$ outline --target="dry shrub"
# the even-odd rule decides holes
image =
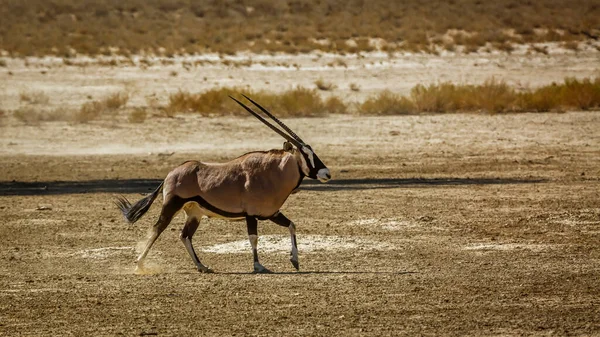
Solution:
[[[147,113],[145,108],[139,107],[135,107],[130,113],[128,117],[129,124],[130,123],[142,123],[146,120],[147,116]]]
[[[287,116],[312,116],[321,115],[327,112],[327,109],[320,95],[314,90],[301,87],[286,91],[279,96],[273,99],[278,112],[281,111],[281,114]]]
[[[542,87],[535,90],[521,93],[518,96],[517,106],[523,111],[537,112],[562,111],[562,106],[560,97],[561,87],[555,84],[543,87]]]
[[[206,116],[212,114],[225,115],[230,113],[234,107],[233,101],[228,96],[235,94],[237,92],[244,92],[244,90],[240,88],[220,88],[216,89],[212,89],[205,92],[194,94],[188,92],[180,91],[169,96],[169,101],[166,109],[168,113],[181,112],[196,112]]]
[[[317,87],[319,90],[328,91],[335,89],[336,87],[333,83],[322,80],[324,79],[319,79],[314,82]]]
[[[543,46],[533,45],[530,48],[530,50],[534,52],[539,53],[546,55],[548,55],[549,51],[547,46]]]
[[[129,99],[129,94],[125,92],[118,92],[109,95],[103,99],[102,104],[107,108],[105,109],[113,110],[117,110],[122,107],[126,105]]]
[[[2,59],[0,59],[0,67],[7,67],[7,63],[6,60]]]
[[[355,83],[351,83],[349,86],[349,88],[353,91],[357,92],[360,91],[360,87],[359,85]]]
[[[560,96],[562,104],[568,107],[584,110],[587,110],[600,107],[600,77],[598,77],[594,80],[587,78],[580,81],[575,78],[567,78],[561,86]]]
[[[356,105],[356,110],[359,114],[378,115],[410,114],[424,112],[446,113],[451,112],[484,112],[491,113],[561,111],[565,108],[587,110],[600,108],[600,78],[579,80],[567,78],[563,84],[555,84],[519,93],[504,81],[492,78],[479,85],[458,85],[447,83],[415,86],[408,97],[395,94],[388,90],[367,98],[364,102]],[[196,112],[206,115],[247,115],[245,111],[239,108],[228,96],[233,95],[237,97],[244,93],[279,116],[314,116],[330,113],[344,114],[349,112],[349,106],[335,95],[323,100],[317,90],[300,87],[277,94],[263,91],[253,91],[236,87],[214,89],[196,94],[180,91],[171,95],[166,110],[172,114],[176,112]]]
[[[50,110],[46,111],[40,109],[29,105],[20,107],[13,112],[14,117],[18,120],[22,122],[27,125],[38,125],[42,122],[61,121],[67,121],[71,120],[72,116],[70,111],[66,111],[59,109]]]
[[[34,108],[30,106],[23,106],[25,107],[20,107],[13,112],[14,117],[18,120],[22,122],[27,125],[38,125],[41,120],[41,115],[39,111]]]
[[[561,111],[566,108],[584,110],[596,109],[600,108],[600,78],[593,79],[587,78],[581,80],[566,78],[563,84],[554,84],[519,93],[505,82],[493,78],[480,85],[456,85],[449,83],[445,83],[427,86],[419,85],[412,89],[411,98],[418,111],[429,112],[476,111],[482,111],[490,113],[515,112],[532,112]]]
[[[509,87],[507,83],[503,81],[499,81],[494,78],[487,80],[482,85],[465,88],[468,90],[458,90],[461,94],[457,96],[460,100],[463,95],[469,95],[470,91],[474,100],[474,108],[490,113],[497,113],[516,110],[515,103],[517,97],[513,88]],[[459,110],[465,110],[465,108],[459,105]]]
[[[441,113],[445,112],[464,111],[482,111],[490,113],[497,113],[510,111],[514,111],[518,108],[515,105],[517,95],[514,90],[506,83],[493,78],[478,86],[468,85],[456,85],[448,82],[426,86],[422,85],[418,85],[411,90],[411,97],[418,111],[423,112],[437,112]]]
[[[578,42],[576,41],[567,41],[562,44],[563,48],[574,51],[579,51],[579,49],[580,47]]]
[[[33,91],[29,92],[21,92],[20,94],[20,98],[21,102],[25,102],[31,104],[48,104],[50,100],[49,96],[43,92],[41,91]]]
[[[189,92],[179,91],[169,96],[169,102],[166,109],[169,113],[182,112],[195,112],[206,116],[213,115],[240,115],[244,116],[248,114],[229,98],[230,95],[239,99],[241,93],[245,94],[278,116],[311,116],[320,115],[328,112],[329,108],[336,112],[344,110],[340,106],[340,102],[335,101],[325,102],[315,90],[308,89],[301,87],[286,91],[280,94],[270,93],[263,91],[254,91],[242,88],[229,87],[225,87],[194,94]],[[245,105],[252,107],[249,103]]]
[[[119,109],[125,106],[129,99],[129,93],[118,92],[109,95],[101,100],[100,101],[96,100],[84,103],[77,112],[73,116],[73,121],[80,123],[87,123],[98,118],[104,114],[114,116]]]
[[[372,97],[370,97],[357,107],[360,114],[375,115],[385,115],[406,114],[410,114],[416,112],[416,107],[412,101],[406,97],[395,94],[388,90],[386,90]]]
[[[429,86],[419,85],[415,86],[411,91],[411,97],[417,111],[422,112],[445,112],[454,111],[458,108],[456,103],[459,99],[456,95],[456,85],[449,83],[442,83],[440,84],[433,84]]]
[[[77,113],[74,114],[73,119],[75,122],[82,123],[87,123],[99,117],[105,109],[105,106],[101,102],[97,101],[90,101],[92,102],[87,102],[82,105]]]
[[[346,114],[348,111],[348,107],[340,98],[333,96],[328,98],[325,102],[325,109],[328,113],[335,114]]]

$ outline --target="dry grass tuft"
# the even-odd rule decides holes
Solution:
[[[392,115],[411,114],[417,111],[414,103],[406,97],[395,94],[388,90],[386,90],[376,95],[370,97],[357,107],[360,114],[373,115]]]
[[[325,106],[325,110],[327,113],[334,114],[344,114],[348,113],[348,107],[340,98],[333,96],[327,99],[324,104]]]
[[[146,120],[147,116],[147,113],[145,108],[141,107],[135,107],[130,113],[128,117],[129,124],[130,123],[142,123]]]
[[[126,105],[129,99],[129,94],[125,92],[117,92],[107,96],[100,101],[96,100],[84,103],[80,108],[78,112],[73,115],[73,121],[80,123],[87,123],[98,118],[104,114],[114,116],[117,111]]]
[[[129,99],[129,94],[125,92],[117,92],[107,96],[101,103],[109,110],[117,110],[122,107],[124,107],[127,103]]]
[[[27,125],[39,125],[41,118],[39,111],[30,106],[25,106],[17,109],[13,111],[13,116],[18,120],[22,122]]]
[[[87,102],[82,105],[77,113],[74,114],[73,119],[75,122],[82,123],[87,123],[99,117],[105,109],[105,106],[101,102],[97,101],[90,101],[92,102]]]
[[[560,90],[560,96],[561,104],[567,107],[583,110],[597,109],[600,108],[600,77],[598,77],[593,80],[589,78],[586,78],[582,80],[578,80],[574,78],[567,78],[562,85],[559,86]]]
[[[422,112],[447,112],[456,110],[456,103],[457,99],[456,94],[456,85],[449,83],[442,83],[438,85],[434,84],[428,86],[420,85],[415,86],[411,91],[411,98],[417,111]]]
[[[21,92],[19,96],[21,101],[26,103],[33,104],[48,104],[50,100],[49,96],[43,92],[41,91],[32,91],[30,92]]]
[[[326,91],[334,90],[336,87],[333,83],[322,80],[324,79],[319,79],[314,82],[316,86],[319,90]]]
[[[31,105],[26,105],[28,106],[23,106],[13,111],[13,116],[18,120],[22,122],[27,125],[31,125],[36,126],[42,122],[61,121],[69,121],[73,118],[71,112],[57,109],[46,111],[43,110]]]
[[[463,101],[468,100],[465,96],[470,95],[474,101],[470,105],[458,106],[458,110],[481,110],[490,113],[497,113],[510,111],[514,111],[516,108],[515,103],[517,100],[517,95],[514,89],[508,86],[506,82],[495,80],[497,79],[493,78],[484,82],[483,85],[475,86],[469,86],[460,92],[463,96],[457,97]]]

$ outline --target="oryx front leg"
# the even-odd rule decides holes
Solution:
[[[254,273],[270,273],[272,272],[260,264],[258,257],[257,248],[258,239],[257,230],[257,225],[258,223],[256,217],[246,216],[247,228],[249,240],[252,248],[253,256],[253,260],[254,262],[253,267]]]
[[[277,213],[277,215],[270,219],[272,221],[281,226],[289,228],[291,239],[291,244],[290,261],[296,270],[299,270],[299,265],[297,244],[296,237],[296,229],[295,224],[281,213]]]
[[[202,263],[197,256],[192,244],[192,238],[197,229],[199,225],[199,221],[200,217],[198,213],[194,210],[193,206],[184,208],[187,215],[186,221],[181,233],[180,238],[186,248],[187,251],[196,266],[198,271],[204,273],[212,273],[213,271]]]

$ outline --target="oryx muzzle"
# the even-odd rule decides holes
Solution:
[[[259,263],[257,251],[257,220],[270,220],[290,230],[292,248],[290,260],[295,268],[299,269],[295,224],[280,212],[280,208],[291,193],[296,190],[305,176],[325,182],[331,178],[329,170],[309,146],[287,126],[259,104],[243,95],[253,104],[278,125],[281,129],[267,121],[264,117],[235,98],[231,97],[247,111],[294,146],[290,149],[249,152],[228,162],[219,164],[188,161],[172,170],[154,192],[132,205],[126,198],[119,197],[116,203],[128,222],[133,223],[140,219],[148,210],[161,191],[163,195],[163,204],[160,216],[152,228],[150,236],[143,251],[137,259],[138,268],[143,268],[143,262],[154,242],[169,224],[176,213],[183,209],[186,215],[186,221],[180,237],[198,270],[202,272],[212,272],[209,268],[201,263],[192,245],[192,238],[203,216],[246,220],[248,234],[254,257],[254,272],[270,272]]]

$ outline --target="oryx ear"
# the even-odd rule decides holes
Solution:
[[[283,143],[283,147],[284,151],[291,151],[293,149],[293,145],[289,142],[287,142],[287,141]]]

